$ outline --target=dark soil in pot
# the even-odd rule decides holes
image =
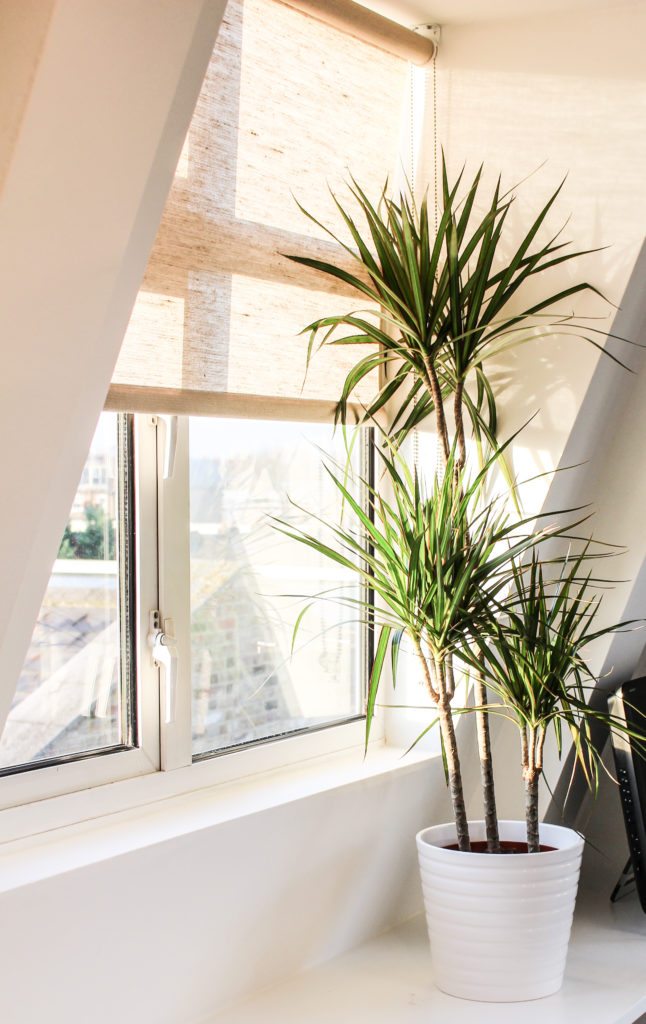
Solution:
[[[501,840],[500,845],[500,854],[528,854],[528,846],[526,842],[506,840]],[[486,840],[481,841],[471,841],[471,853],[489,853]],[[552,852],[557,848],[546,845],[540,845],[539,852]],[[458,851],[458,843],[452,844],[442,848]]]

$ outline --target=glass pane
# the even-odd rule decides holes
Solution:
[[[115,412],[101,414],[54,566],[0,743],[0,768],[17,767],[127,743],[126,692],[128,671],[121,661],[122,639],[127,618],[120,593],[120,564],[125,564],[122,538],[119,527],[121,503],[125,501],[126,457],[122,453],[127,428]]]
[[[356,586],[353,575],[276,532],[271,525],[270,515],[302,523],[307,518],[294,507],[291,500],[334,522],[342,515],[338,493],[322,467],[321,448],[343,463],[345,452],[340,431],[334,438],[330,425],[191,418],[190,425],[191,613],[194,754],[204,753],[356,717],[362,713],[362,628],[333,602],[317,601],[303,619],[293,656],[290,652],[294,624],[305,602],[302,595],[312,595],[342,584]]]

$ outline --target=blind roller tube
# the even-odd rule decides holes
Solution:
[[[308,422],[333,422],[336,404],[325,400],[278,398],[253,395],[192,391],[177,389],[154,389],[138,386],[113,384],[110,388],[105,403],[105,410],[153,415],[158,414],[208,416]],[[347,423],[358,422],[365,410],[355,403],[347,403]]]
[[[278,0],[285,4],[354,37],[419,66],[427,64],[433,57],[435,50],[434,43],[428,38],[350,0]]]

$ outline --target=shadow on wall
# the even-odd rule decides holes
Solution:
[[[641,406],[645,386],[646,354],[646,243],[644,241],[611,328],[611,333],[629,340],[630,344],[608,340],[607,349],[619,358],[630,369],[624,369],[608,358],[600,357],[560,459],[559,468],[578,467],[553,477],[545,506],[557,509],[573,502],[593,502],[598,508],[596,519],[618,525],[616,503],[620,495],[613,496],[617,500],[608,502],[608,495],[600,487],[605,472],[610,471],[610,463],[615,461],[618,453],[631,449],[631,471],[640,472],[638,453],[642,446],[641,437],[637,451],[632,450],[638,424],[633,417],[634,405]],[[625,541],[609,536],[604,539],[618,543]],[[631,487],[626,493],[626,498],[630,497]]]
[[[602,9],[492,23],[444,26],[438,66],[438,138],[444,146],[452,176],[467,162],[467,175],[485,161],[485,197],[500,171],[505,188],[523,180],[508,224],[517,242],[535,212],[565,177],[564,188],[544,231],[555,233],[568,215],[572,217],[563,236],[578,250],[609,246],[576,262],[577,279],[587,280],[621,308],[616,314],[590,296],[562,309],[579,317],[605,317],[589,324],[644,342],[646,234],[646,138],[641,130],[646,112],[646,73],[641,42],[646,34],[646,8],[635,4]],[[501,398],[501,436],[506,437],[537,413],[514,446],[514,465],[519,478],[584,461],[579,470],[535,483],[522,495],[527,510],[592,502],[598,510],[594,523],[595,535],[628,547],[630,553],[615,565],[616,575],[634,582],[607,595],[604,603],[610,620],[643,614],[646,607],[646,573],[642,510],[646,502],[646,471],[642,454],[646,432],[646,403],[641,401],[644,373],[629,375],[584,342],[563,336],[546,339],[533,338],[489,367]],[[597,665],[609,684],[631,676],[644,644],[642,633],[615,637],[611,647],[598,650]],[[522,792],[502,769],[517,760],[517,736],[497,724],[495,756],[500,769],[498,791],[502,814],[518,817],[522,812]],[[422,175],[433,182],[432,107],[430,103]],[[641,369],[645,353],[620,347],[635,369]],[[552,758],[550,778],[558,781],[560,765]],[[549,815],[557,819],[560,787]],[[558,284],[568,287],[562,268],[557,268]],[[571,799],[573,817],[582,800]],[[603,814],[603,794],[596,813]]]
[[[486,191],[500,171],[506,188],[529,176],[519,189],[509,222],[512,236],[519,238],[531,217],[562,179],[568,178],[545,231],[558,230],[568,215],[572,217],[563,237],[573,239],[575,250],[609,246],[607,250],[577,260],[576,275],[601,289],[615,304],[620,302],[643,242],[646,226],[646,139],[640,130],[646,111],[646,71],[639,41],[646,35],[646,9],[638,5],[615,8],[611,20],[605,10],[487,24],[445,26],[438,66],[438,133],[454,175],[465,161],[472,172],[484,160]],[[593,347],[563,336],[546,340],[532,340],[491,369],[503,396],[501,426],[503,436],[514,431],[538,410],[539,414],[514,446],[516,467],[522,477],[557,466],[599,358]],[[609,310],[591,296],[575,303],[578,316],[604,316],[593,325],[610,330]],[[422,170],[426,180],[433,181],[433,148],[427,144]],[[541,504],[549,484],[531,492],[531,504]],[[430,103],[425,138],[432,139],[432,107]],[[555,270],[557,283],[568,284],[561,266]],[[572,313],[573,301],[562,310]]]
[[[623,545],[628,549],[607,566],[608,577],[630,581],[605,592],[602,614],[606,622],[644,618],[646,607],[646,539],[643,528],[643,509],[646,504],[646,459],[643,440],[646,435],[646,403],[644,399],[646,364],[646,349],[624,345],[620,353],[635,372],[624,370],[604,356],[600,358],[570,432],[558,465],[563,471],[552,477],[543,507],[556,509],[588,504],[594,515],[589,527],[599,539]],[[625,859],[626,842],[616,787],[604,776],[596,805],[590,802],[583,778],[575,775],[571,789],[570,784],[574,763],[571,755],[561,764],[552,744],[546,748],[546,773],[555,794],[544,814],[547,820],[581,828],[598,848],[587,851],[587,877],[595,876],[601,883],[612,886]],[[602,641],[593,652],[593,666],[601,679],[592,704],[605,709],[608,691],[633,675],[645,645],[645,632],[639,628]],[[646,277],[646,243],[642,248],[611,331],[646,345],[646,294],[642,285]],[[512,730],[497,726],[496,761],[501,764],[516,756],[516,738]],[[522,792],[503,777],[501,802],[506,802],[506,813],[517,814]],[[605,747],[608,734],[599,729],[596,739],[598,750]]]
[[[563,467],[583,464],[554,478],[548,496],[549,507],[557,508],[589,502],[595,514],[591,525],[596,536],[605,541],[626,546],[626,551],[610,562],[608,576],[626,581],[605,594],[602,615],[607,622],[644,618],[646,610],[646,540],[643,529],[643,510],[646,499],[646,458],[644,454],[644,438],[646,434],[646,348],[626,347],[623,353],[634,373],[619,369],[608,359],[600,359],[560,462]],[[594,663],[600,679],[591,704],[605,710],[608,693],[633,675],[645,647],[644,629],[637,628],[614,636],[594,650]],[[643,284],[646,277],[646,243],[641,251],[613,325],[613,332],[646,346],[646,295]],[[584,828],[586,817],[612,814],[611,804],[620,804],[614,787],[603,786],[596,809],[586,809],[586,787],[583,779],[576,774],[565,809],[566,821]],[[566,760],[548,814],[550,820],[560,820],[574,765],[571,753]],[[607,731],[599,728],[596,737],[597,748],[602,750],[607,743]]]

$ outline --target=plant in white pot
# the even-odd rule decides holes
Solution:
[[[350,190],[356,209],[354,216],[334,197],[349,243],[300,208],[339,245],[347,257],[337,264],[294,255],[288,257],[354,288],[371,309],[323,317],[304,329],[309,336],[307,368],[316,349],[325,346],[355,346],[366,352],[348,372],[336,409],[335,422],[347,423],[354,418],[348,404],[367,375],[381,374],[377,392],[358,420],[367,423],[380,414],[391,443],[398,446],[426,418],[433,418],[438,442],[438,472],[442,472],[454,443],[457,455],[453,462],[458,470],[467,465],[467,420],[481,466],[490,454],[500,454],[497,439],[498,420],[497,403],[488,370],[491,360],[526,340],[558,333],[560,337],[582,338],[599,349],[600,329],[556,308],[560,303],[584,292],[600,293],[586,281],[577,281],[524,305],[523,286],[590,251],[569,251],[569,244],[561,241],[559,232],[545,242],[536,241],[561,190],[553,192],[518,245],[511,245],[504,231],[513,195],[501,192],[499,180],[481,218],[476,215],[482,167],[461,196],[462,172],[452,185],[442,158],[442,206],[434,233],[426,198],[418,206],[405,196],[397,203],[384,193],[376,207],[354,180]],[[474,679],[479,748],[488,847],[491,852],[498,850],[497,822],[485,684],[478,672]],[[519,512],[516,489],[504,457],[488,461],[489,468],[496,464],[509,486],[509,495]],[[604,347],[601,351],[623,366],[619,359]],[[454,442],[450,432],[450,418],[454,425]]]
[[[596,779],[597,758],[590,734],[590,719],[616,724],[613,718],[587,708],[582,678],[585,667],[579,650],[587,643],[617,627],[591,630],[592,603],[584,597],[589,581],[578,576],[586,550],[554,585],[546,583],[536,547],[548,536],[569,535],[577,523],[524,534],[525,521],[516,521],[499,509],[500,499],[484,500],[481,487],[490,467],[488,462],[471,483],[457,467],[451,449],[445,473],[435,477],[429,490],[399,454],[379,453],[388,485],[377,488],[361,480],[373,513],[370,517],[355,498],[345,470],[328,470],[347,507],[342,524],[333,524],[316,516],[318,532],[277,520],[276,528],[356,575],[377,597],[354,597],[341,587],[334,598],[360,620],[375,625],[378,637],[367,697],[366,745],[389,650],[394,680],[403,643],[416,654],[425,686],[436,710],[427,729],[439,723],[454,821],[422,830],[416,839],[437,984],[447,993],[473,999],[507,1001],[537,998],[557,990],[562,980],[584,841],[571,829],[545,824],[538,827],[538,787],[546,729],[554,728],[560,745],[562,727],[568,726],[588,779]],[[456,667],[472,664],[488,679],[494,698],[485,711],[510,717],[520,726],[523,752],[522,770],[527,792],[526,821],[496,821],[497,852],[488,851],[486,822],[467,820],[454,715],[483,709],[453,707]],[[521,568],[517,559],[528,556],[529,569]]]
[[[512,629],[522,621],[519,585],[540,604],[545,581],[539,572],[523,573],[523,553],[538,567],[537,546],[545,535],[526,533],[527,523],[501,511],[501,500],[488,497],[487,480],[496,465],[506,475],[511,499],[516,493],[497,435],[496,397],[487,373],[487,360],[530,334],[573,333],[597,345],[593,330],[554,308],[562,300],[593,288],[583,281],[522,306],[518,289],[531,277],[574,258],[556,238],[536,245],[536,237],[557,195],[553,194],[511,256],[503,257],[504,226],[511,200],[496,188],[483,218],[472,224],[480,173],[460,200],[458,182],[450,187],[443,167],[443,205],[436,234],[431,231],[427,206],[385,198],[375,208],[354,182],[352,191],[366,228],[365,238],[348,212],[337,203],[353,244],[340,243],[359,267],[355,275],[344,267],[299,257],[295,259],[351,285],[380,310],[379,324],[363,311],[324,318],[309,326],[308,365],[316,344],[371,346],[348,374],[337,408],[337,419],[346,423],[355,387],[375,368],[383,372],[381,387],[361,419],[388,418],[381,457],[387,489],[367,485],[371,518],[353,498],[342,475],[332,474],[349,510],[344,525],[324,524],[332,531],[330,543],[284,523],[282,529],[360,576],[378,597],[374,608],[357,599],[339,597],[379,630],[367,704],[367,736],[388,651],[395,677],[402,638],[407,636],[418,658],[426,687],[437,709],[455,821],[426,831],[417,837],[437,984],[447,992],[473,999],[514,1000],[534,998],[556,990],[562,978],[582,847],[581,837],[569,830],[540,825],[540,841],[553,849],[536,852],[535,796],[545,723],[531,722],[524,771],[532,794],[530,848],[525,841],[526,822],[497,822],[488,715],[517,712],[495,669],[520,650]],[[484,822],[466,821],[459,755],[453,722],[456,658],[474,667],[474,688],[483,790]],[[439,460],[427,486],[396,451],[409,433],[427,416],[434,416]],[[565,706],[562,688],[548,722],[564,722],[575,707],[580,724],[592,715],[583,699]],[[584,723],[573,738],[588,767],[595,760]],[[469,475],[466,421],[470,423],[480,468]],[[546,953],[547,921],[558,919],[558,943]],[[547,955],[549,970],[534,970]],[[498,698],[492,707],[486,683]],[[560,896],[549,895],[554,882]]]
[[[586,569],[588,559],[602,554],[591,555],[589,542],[577,555],[569,554],[554,566],[542,564],[535,549],[526,564],[515,564],[512,571],[512,586],[501,602],[487,633],[480,633],[462,652],[463,658],[483,672],[491,688],[499,699],[501,712],[515,724],[519,731],[520,767],[525,788],[526,838],[529,853],[539,852],[539,784],[543,771],[543,756],[546,737],[552,730],[559,756],[563,748],[563,733],[571,738],[577,763],[589,787],[596,792],[602,760],[592,734],[592,725],[598,722],[610,728],[616,723],[612,714],[589,707],[588,696],[596,681],[585,658],[585,649],[600,638],[619,631],[636,627],[636,621],[594,627],[602,598],[591,570]],[[636,746],[641,749],[640,735],[634,735]]]
[[[589,787],[595,791],[602,762],[590,728],[596,722],[611,728],[622,727],[611,714],[593,710],[586,700],[595,680],[584,658],[584,648],[594,641],[633,623],[595,627],[595,618],[601,599],[584,565],[591,554],[587,544],[576,557],[562,559],[555,574],[550,563],[543,565],[535,548],[526,565],[513,565],[511,586],[486,630],[473,635],[461,652],[465,661],[483,673],[496,698],[488,708],[510,719],[519,729],[520,772],[525,786],[525,821],[499,821],[501,846],[516,857],[472,855],[466,867],[447,846],[455,834],[452,826],[441,825],[422,830],[417,839],[429,930],[440,987],[455,995],[481,1000],[510,1001],[539,998],[557,991],[562,984],[584,843],[583,838],[569,828],[539,823],[539,790],[546,736],[553,731],[559,759],[563,749],[563,733],[571,737],[577,762]],[[483,823],[471,827],[472,851],[484,836]],[[643,733],[632,732],[634,746],[644,752]]]

